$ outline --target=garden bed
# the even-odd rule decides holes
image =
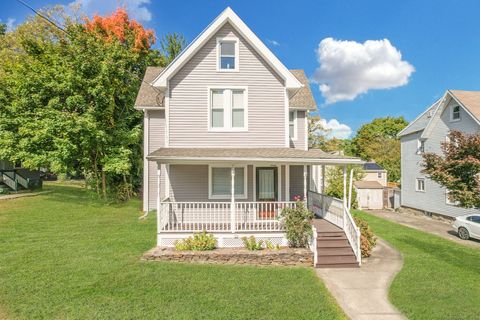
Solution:
[[[206,251],[178,251],[173,248],[163,247],[156,247],[146,252],[142,257],[142,260],[153,261],[169,261],[220,264],[229,264],[244,265],[242,264],[269,266],[304,266],[311,267],[313,264],[313,254],[309,249],[299,248],[281,248],[277,250],[259,250],[253,251],[242,248],[222,248]]]

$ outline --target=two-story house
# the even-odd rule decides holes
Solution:
[[[147,70],[134,107],[144,111],[144,166],[143,211],[157,210],[158,219],[158,246],[171,246],[177,240],[203,230],[213,233],[217,237],[219,246],[243,246],[240,237],[253,234],[258,238],[282,245],[287,244],[279,214],[282,208],[296,206],[295,198],[307,199],[310,166],[331,164],[338,165],[361,163],[359,159],[332,155],[316,150],[308,150],[307,112],[317,109],[304,70],[289,70],[245,24],[231,9],[227,8],[166,68],[151,67]]]
[[[429,214],[436,214],[450,218],[478,212],[477,210],[460,208],[450,200],[447,190],[425,176],[422,172],[423,168],[422,164],[423,160],[422,155],[425,151],[442,154],[441,144],[447,140],[450,130],[456,130],[471,134],[480,132],[480,91],[471,91],[449,90],[438,100],[413,121],[403,130],[399,134],[401,142],[401,206],[417,209]]]

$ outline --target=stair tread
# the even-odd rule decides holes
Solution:
[[[318,257],[323,256],[355,256],[353,250],[349,247],[340,247],[342,248],[336,247],[331,247],[329,248],[317,248],[317,255]]]
[[[358,263],[344,263],[342,264],[317,264],[316,263],[315,268],[357,268],[359,267]]]
[[[340,255],[322,256],[318,256],[318,259],[317,264],[327,264],[346,263],[357,263],[355,255],[351,254],[353,255]]]

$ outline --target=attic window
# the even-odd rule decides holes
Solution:
[[[458,106],[453,106],[451,110],[451,121],[456,121],[460,120],[460,106],[456,105]]]
[[[222,38],[217,40],[218,62],[217,69],[221,71],[238,71],[238,38]]]

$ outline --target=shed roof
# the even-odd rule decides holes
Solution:
[[[354,185],[357,189],[383,189],[383,186],[377,181],[356,181],[355,180]]]
[[[319,149],[304,150],[291,148],[161,148],[147,155],[148,160],[191,160],[234,161],[265,161],[286,162],[305,163],[352,164],[364,164],[360,158],[333,155],[325,152]]]
[[[385,169],[376,163],[374,162],[367,162],[363,165],[363,169],[369,171],[385,171]]]

